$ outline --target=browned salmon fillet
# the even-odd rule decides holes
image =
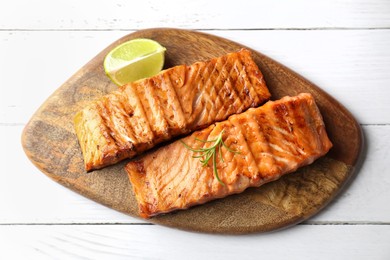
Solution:
[[[256,187],[279,178],[284,174],[295,171],[299,167],[310,164],[317,158],[326,154],[332,145],[327,135],[322,117],[311,94],[304,93],[294,97],[285,97],[277,101],[270,101],[258,108],[252,108],[241,114],[230,116],[228,120],[215,124],[143,156],[138,160],[127,163],[126,169],[138,202],[141,216],[147,217],[180,209],[185,209],[191,206],[244,191],[248,187]],[[230,151],[224,147],[217,151],[216,176],[211,159],[207,165],[202,166],[199,158],[193,158],[199,154],[188,149],[184,144],[195,149],[209,148],[214,142],[202,142],[198,140],[215,140],[223,130],[222,138]],[[221,181],[217,180],[218,175]]]
[[[153,77],[125,85],[119,89],[93,102],[77,113],[74,120],[75,128],[84,157],[85,167],[87,171],[100,168],[137,155],[163,141],[169,140],[173,137],[206,127],[215,122],[224,120],[230,115],[243,112],[249,108],[259,106],[271,97],[264,81],[263,76],[248,50],[243,50],[204,62],[198,62],[190,66],[182,65],[165,70]]]

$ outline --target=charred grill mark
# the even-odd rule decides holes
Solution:
[[[302,151],[299,147],[297,140],[298,137],[296,136],[292,127],[289,118],[289,114],[292,112],[290,111],[287,112],[289,113],[282,116],[284,117],[280,118],[279,123],[280,123],[277,130],[282,133],[285,140],[285,141],[281,143],[284,145],[285,152],[291,155],[297,160],[302,156]]]
[[[247,56],[242,56],[243,60],[243,63],[246,64],[247,69],[247,73],[248,79],[251,85],[251,86],[264,85],[265,83],[263,77],[263,75],[259,69],[256,63]],[[259,103],[262,103],[263,101],[268,99],[267,94],[268,90],[264,91],[263,89],[255,88],[253,89],[256,94]]]
[[[226,65],[228,62],[228,58],[226,57],[221,58],[217,64],[216,63],[217,75],[218,75],[213,85],[216,93],[217,101],[218,99],[221,105],[221,106],[217,112],[216,115],[216,120],[220,121],[222,119],[227,115],[229,115],[229,104],[228,102],[224,102],[226,96],[225,87],[226,75],[225,77],[226,71]],[[218,67],[218,65],[222,65],[223,66]]]
[[[197,80],[198,96],[195,103],[193,103],[194,110],[192,125],[192,127],[196,127],[196,129],[204,128],[204,125],[207,125],[207,119],[203,121],[202,120],[209,108],[210,103],[208,101],[210,98],[210,93],[208,89],[208,82],[211,80],[212,72],[214,69],[214,61],[204,65],[202,69],[203,69],[202,73],[199,73],[199,80]]]
[[[297,137],[295,132],[294,131],[294,127],[293,122],[291,118],[295,118],[295,116],[290,116],[295,114],[298,113],[295,108],[295,110],[294,110],[290,108],[288,103],[286,104],[280,104],[279,106],[275,106],[275,107],[274,111],[277,116],[279,124],[278,126],[279,128],[284,130],[286,132],[282,135],[286,140],[284,144],[284,148],[291,153],[297,158],[297,157],[302,156],[302,151],[305,149],[301,149],[298,142],[297,141],[298,137]]]
[[[172,111],[173,118],[171,120],[170,118],[170,123],[169,127],[172,128],[174,127],[170,125],[172,121],[176,128],[186,128],[186,121],[185,119],[183,110],[174,87],[172,86],[172,82],[170,77],[163,73],[162,78],[161,90],[166,92],[167,94],[167,103],[172,105],[169,108],[167,104],[167,109],[171,109]],[[179,132],[175,129],[171,129],[175,131],[174,132],[174,133]],[[182,81],[185,79],[179,79]],[[178,122],[173,122],[175,121],[174,119]]]
[[[154,125],[158,125],[162,128],[156,129],[155,128],[156,134],[156,138],[160,139],[160,138],[164,139],[168,137],[169,137],[168,130],[168,124],[166,120],[165,119],[164,110],[163,112],[162,106],[157,96],[155,89],[156,89],[158,85],[157,80],[159,80],[155,77],[148,79],[148,84],[145,85],[147,92],[149,105],[151,109],[152,117],[154,121]]]
[[[324,149],[324,145],[325,145],[321,140],[321,129],[324,129],[325,127],[324,122],[323,124],[323,119],[318,107],[312,102],[309,100],[307,100],[308,106],[312,109],[308,109],[309,114],[311,119],[312,127],[313,132],[317,133],[318,138],[317,139],[317,149],[321,149],[320,150]]]
[[[199,98],[201,103],[201,107],[199,110],[195,109],[196,112],[197,110],[196,121],[194,121],[198,124],[203,121],[203,122],[208,120],[203,118],[206,116],[205,110],[206,111],[210,110],[209,109],[210,104],[209,100],[211,99],[210,94],[210,88],[209,90],[210,85],[209,83],[213,74],[212,73],[214,69],[214,62],[210,62],[209,64],[206,64],[203,72],[201,75],[201,84],[197,85],[201,88],[200,91],[201,92]],[[199,102],[197,102],[198,107],[199,106]]]
[[[243,63],[246,64],[247,69],[249,73],[247,73],[247,77],[251,85],[251,86],[255,86],[260,83],[260,84],[263,82],[256,82],[254,81],[258,81],[257,75],[256,71],[253,70],[253,66],[255,66],[254,64],[250,64],[250,63],[246,57],[243,57]],[[258,97],[258,94],[254,88],[254,90],[255,92]],[[256,76],[255,76],[251,74],[255,74]],[[259,98],[260,100],[260,97]]]
[[[238,100],[240,101],[240,106],[237,110],[237,113],[240,113],[244,111],[247,106],[247,101],[245,97],[245,96],[242,95],[241,91],[238,76],[239,78],[239,71],[237,70],[236,63],[238,62],[233,60],[231,66],[232,64],[229,74],[232,84],[231,83],[232,89],[236,95]]]
[[[197,109],[197,108],[196,104],[200,95],[201,91],[199,84],[199,81],[202,80],[202,76],[205,65],[200,63],[197,63],[192,66],[188,67],[186,74],[186,78],[188,78],[188,80],[186,80],[185,88],[187,93],[183,93],[183,97],[188,97],[182,101],[184,101],[181,105],[184,111],[186,111],[187,120],[187,124],[191,122],[192,124],[193,120],[194,114]],[[193,70],[192,74],[190,74],[191,70]],[[190,104],[192,105],[187,105]],[[188,108],[187,110],[185,109]]]
[[[118,97],[117,101],[122,108],[123,108],[122,112],[122,116],[124,121],[124,125],[126,126],[127,133],[130,138],[134,140],[134,142],[139,142],[133,126],[130,121],[133,116],[134,116],[134,112],[133,108],[129,105],[128,97],[122,93],[117,93]],[[133,148],[135,151],[135,146],[134,146],[132,142]]]
[[[322,146],[322,143],[319,136],[316,128],[314,119],[315,119],[312,115],[311,117],[311,112],[309,108],[310,105],[307,102],[307,100],[301,102],[304,102],[308,105],[302,105],[301,108],[303,111],[304,116],[303,117],[305,121],[305,125],[307,126],[306,130],[310,132],[312,132],[308,134],[312,134],[313,138],[312,137],[311,142],[308,143],[308,146],[313,150],[317,150],[318,148],[318,146]]]
[[[102,101],[97,103],[97,107],[99,112],[99,116],[101,117],[103,123],[100,127],[101,130],[103,135],[106,139],[108,143],[114,143],[117,148],[121,147],[117,140],[115,139],[113,131],[114,131],[110,125],[110,119],[108,115],[108,111],[107,110],[108,108],[106,104],[104,98]]]
[[[136,89],[136,93],[139,98],[141,104],[144,111],[145,116],[146,120],[145,121],[148,125],[152,133],[154,138],[151,143],[155,143],[155,139],[159,137],[159,133],[156,128],[160,126],[156,123],[156,116],[157,112],[153,110],[156,109],[154,104],[154,100],[152,94],[149,92],[152,91],[152,87],[150,85],[149,79],[144,83],[146,84],[142,84],[139,86],[137,85]]]
[[[236,84],[237,78],[235,80],[233,77],[233,73],[235,72],[234,61],[232,61],[231,58],[227,58],[231,60],[230,61],[225,64],[225,68],[228,72],[227,80],[228,84],[227,86],[225,82],[226,88],[227,89],[228,89],[230,94],[232,95],[228,97],[232,100],[233,100],[233,106],[237,101],[239,104],[239,106],[234,108],[238,111],[240,112],[244,110],[242,107],[243,107],[244,103],[239,95],[239,94],[234,86]]]
[[[141,118],[142,116],[142,122],[145,122],[145,126],[147,127],[143,128],[148,130],[148,132],[147,134],[142,136],[143,137],[147,136],[148,133],[151,137],[147,139],[147,142],[149,142],[153,143],[153,139],[154,135],[151,124],[150,123],[148,117],[146,113],[145,107],[141,99],[141,97],[142,97],[138,91],[136,86],[132,86],[133,94],[134,92],[133,98],[135,98],[135,100],[137,108],[135,109],[139,109],[139,114]],[[136,146],[144,146],[144,144],[143,142]],[[140,148],[141,150],[145,150],[145,148],[141,147]],[[138,129],[138,131],[142,131],[144,129]]]
[[[206,68],[206,64],[201,63],[197,63],[196,66],[197,70],[196,75],[193,76],[193,80],[192,84],[187,86],[187,88],[189,88],[190,95],[189,95],[192,99],[188,100],[188,104],[191,104],[191,107],[184,103],[184,106],[190,107],[190,109],[187,118],[187,122],[190,127],[193,127],[196,123],[199,116],[199,112],[200,108],[204,104],[197,104],[201,101],[203,93],[202,91],[204,87],[205,73]],[[185,96],[189,94],[184,94]]]
[[[289,126],[290,131],[294,139],[293,143],[301,149],[300,145],[297,140],[298,137],[297,134],[294,129],[296,128],[299,129],[299,125],[296,124],[296,119],[298,115],[299,117],[297,110],[298,107],[296,103],[296,100],[292,100],[292,101],[285,105],[289,108],[289,116],[285,118]]]
[[[164,81],[167,89],[170,89],[172,92],[174,99],[176,99],[178,103],[178,108],[177,112],[180,118],[182,118],[184,122],[183,122],[186,127],[188,123],[186,119],[185,111],[183,107],[183,103],[182,98],[179,98],[179,95],[177,89],[176,91],[176,87],[180,87],[184,85],[186,83],[187,79],[186,75],[185,78],[179,80],[179,82],[175,82],[175,84],[172,83],[172,74],[164,74]]]
[[[241,59],[240,55],[237,55],[237,67],[239,76],[238,78],[242,83],[243,91],[246,96],[249,97],[251,105],[252,107],[254,102],[252,96],[251,98],[250,92],[246,83],[245,76],[245,64],[243,64]]]
[[[285,162],[279,158],[286,158],[281,156],[281,155],[285,156],[287,155],[285,150],[286,148],[285,147],[281,147],[282,143],[281,141],[285,139],[282,133],[276,129],[280,125],[279,122],[281,114],[277,114],[279,113],[284,113],[285,111],[283,112],[283,108],[281,108],[280,104],[277,104],[273,103],[270,109],[270,115],[268,118],[270,126],[269,129],[268,142],[271,153],[274,157],[276,163],[280,166],[285,167]]]
[[[146,119],[146,121],[148,124],[150,129],[154,136],[156,135],[155,129],[154,128],[155,124],[154,119],[154,115],[149,99],[150,94],[146,91],[148,91],[149,80],[148,79],[145,83],[140,86],[136,84],[135,90],[140,102],[142,105]]]
[[[303,128],[304,127],[306,123],[305,119],[300,110],[301,106],[300,101],[298,100],[292,100],[294,101],[290,102],[290,106],[292,107],[292,111],[294,112],[294,122],[297,128]]]
[[[253,101],[252,101],[250,96],[246,93],[248,90],[243,82],[241,72],[242,68],[241,64],[239,60],[235,60],[233,67],[235,71],[236,75],[235,83],[234,85],[235,89],[240,97],[241,100],[243,104],[243,110],[239,112],[245,111],[244,110],[252,105]]]
[[[214,118],[216,119],[217,109],[221,107],[217,103],[222,101],[218,98],[218,95],[216,87],[216,81],[218,80],[219,74],[218,68],[218,64],[220,61],[220,59],[217,60],[211,63],[209,67],[211,72],[210,73],[207,81],[206,81],[204,90],[206,91],[208,99],[207,98],[205,110],[209,113],[206,113],[202,112],[209,117],[206,120],[206,124],[207,124],[212,121],[213,117]],[[213,97],[216,96],[215,103]]]
[[[244,94],[245,100],[247,100],[252,108],[254,104],[254,102],[253,98],[250,94],[250,91],[247,84],[246,84],[247,82],[245,78],[245,66],[246,65],[242,64],[242,59],[241,61],[240,55],[237,55],[237,60],[236,64],[238,76],[238,81],[242,87],[242,93]]]
[[[305,137],[305,133],[302,132],[302,129],[305,129],[306,123],[304,112],[303,110],[302,112],[302,101],[300,100],[295,99],[293,100],[286,105],[290,107],[290,111],[291,117],[289,117],[289,121],[292,126],[294,130],[293,132],[295,137],[294,142],[297,148],[297,151],[301,154],[306,151],[309,146],[310,148],[310,140],[306,141],[306,138],[301,137]]]
[[[165,88],[164,88],[166,84],[164,78],[160,73],[159,75],[155,76],[154,79],[154,89],[156,94],[156,98],[161,109],[163,114],[163,118],[165,119],[167,128],[168,136],[170,136],[171,132],[170,130],[178,127],[179,120],[178,119],[176,123],[174,119],[175,117],[175,105],[173,100],[171,100],[170,95],[171,94],[169,89]]]
[[[291,125],[288,119],[290,111],[286,105],[287,104],[280,103],[282,104],[274,104],[272,107],[273,112],[276,119],[277,119],[275,127],[278,127],[282,129],[287,133],[291,134],[292,130],[291,129]],[[284,137],[286,138],[288,137],[285,133]]]
[[[259,139],[263,141],[261,141],[262,146],[262,150],[261,152],[266,154],[269,156],[265,159],[270,160],[270,165],[278,166],[276,165],[278,165],[271,151],[270,140],[270,136],[271,132],[269,126],[264,126],[264,122],[268,121],[268,118],[266,114],[262,114],[264,115],[260,118],[264,118],[262,122],[258,121],[259,118],[256,119],[258,126],[259,132]],[[267,174],[268,176],[268,173],[264,173]],[[258,164],[260,163],[259,161]]]
[[[250,83],[246,70],[246,65],[244,61],[242,59],[241,55],[237,55],[237,67],[239,70],[239,79],[241,79],[245,95],[249,98],[250,106],[253,107],[257,106],[259,104],[259,100],[257,96],[257,94],[254,90],[254,88]]]
[[[253,176],[248,176],[248,178],[253,179],[257,179],[260,175],[260,171],[258,166],[256,162],[256,158],[254,154],[254,152],[251,148],[249,141],[252,142],[256,142],[255,138],[253,138],[252,134],[249,130],[249,125],[245,123],[252,118],[248,117],[247,120],[240,120],[236,121],[239,123],[235,124],[235,120],[230,120],[234,126],[235,136],[239,136],[240,135],[243,137],[244,143],[241,144],[241,146],[245,146],[248,152],[248,153],[244,155],[251,157],[247,160],[244,161],[247,162],[253,162],[252,164],[257,167],[256,168],[255,173],[254,172]],[[251,166],[248,163],[247,167]],[[241,156],[238,153],[237,156]],[[247,135],[250,133],[252,135]],[[242,121],[247,121],[245,122]]]
[[[125,107],[120,100],[123,96],[118,93],[113,93],[113,97],[107,104],[110,108],[110,113],[111,115],[110,119],[113,124],[113,127],[116,131],[115,138],[121,145],[120,149],[122,150],[122,154],[126,156],[130,156],[136,154],[134,142],[138,142],[131,127],[131,124],[129,124],[129,117]]]

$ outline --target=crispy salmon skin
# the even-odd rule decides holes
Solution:
[[[294,97],[285,97],[277,101],[270,101],[258,108],[252,108],[243,113],[230,116],[228,120],[215,124],[147,154],[135,161],[129,162],[125,167],[138,202],[141,216],[145,218],[179,209],[185,209],[195,205],[243,191],[249,187],[256,187],[279,178],[283,175],[295,171],[299,167],[310,164],[316,159],[326,154],[333,145],[327,135],[322,117],[312,95],[304,93]],[[211,161],[204,167],[198,158],[194,158],[197,154],[185,147],[183,143],[197,149],[206,148],[214,143],[200,142],[199,140],[214,140],[223,130],[224,143],[232,152],[223,147],[220,152],[223,160],[220,159],[218,150],[217,172],[222,184],[216,179]]]
[[[128,84],[90,104],[76,114],[74,120],[75,129],[83,155],[86,170],[89,171],[113,164],[126,158],[131,158],[160,143],[180,135],[187,134],[195,130],[204,128],[215,122],[222,121],[232,114],[240,113],[251,107],[257,107],[269,99],[270,94],[264,80],[263,76],[248,50],[244,49],[237,52],[203,62],[196,62],[190,66],[182,65],[165,70],[155,76]]]

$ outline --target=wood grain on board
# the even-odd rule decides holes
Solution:
[[[309,92],[314,96],[324,118],[329,136],[334,146],[328,154],[311,165],[303,168],[276,181],[257,188],[251,188],[241,194],[235,195],[186,210],[155,217],[147,221],[187,230],[216,233],[242,233],[270,231],[298,223],[315,214],[335,197],[354,173],[361,154],[363,142],[360,126],[346,109],[326,93],[308,81],[287,68],[262,54],[252,50],[254,59],[262,72],[274,100],[287,95],[296,95],[302,92]],[[109,46],[78,71],[66,82],[39,108],[25,128],[22,137],[22,144],[27,155],[38,168],[52,179],[78,193],[104,205],[132,216],[138,216],[137,204],[130,184],[124,169],[125,161],[109,167],[89,173],[85,173],[82,155],[73,127],[73,115],[89,102],[117,88],[105,75],[102,64],[105,56],[113,47],[125,41],[136,38],[149,38],[157,41],[167,48],[165,68],[181,64],[187,64],[216,57],[238,50],[244,46],[216,36],[192,31],[173,29],[149,29],[135,32],[120,39]]]

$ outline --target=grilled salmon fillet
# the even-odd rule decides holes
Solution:
[[[264,81],[263,76],[248,50],[243,49],[238,52],[230,54],[204,62],[197,62],[190,66],[182,65],[165,70],[155,76],[128,84],[90,104],[76,114],[74,119],[75,129],[83,154],[86,171],[100,168],[137,155],[159,143],[189,132],[206,127],[215,122],[224,120],[229,116],[236,113],[240,113],[251,107],[256,107],[268,100],[271,96]]]
[[[145,218],[179,209],[185,209],[191,206],[244,191],[248,187],[256,187],[279,178],[283,175],[294,171],[299,167],[310,164],[317,158],[326,154],[332,145],[327,135],[322,117],[311,94],[304,93],[294,97],[285,97],[277,101],[270,101],[258,108],[252,108],[241,114],[230,116],[228,120],[215,124],[147,154],[143,156],[138,160],[130,162],[125,167],[127,172],[138,202],[141,216]],[[217,180],[211,159],[207,166],[203,166],[198,158],[194,158],[197,154],[187,148],[184,144],[196,149],[211,147],[213,142],[200,142],[199,140],[214,140],[222,132],[222,137],[226,145],[232,152],[223,147],[217,153],[217,159],[216,170],[222,183]],[[220,151],[223,160],[218,156]]]

